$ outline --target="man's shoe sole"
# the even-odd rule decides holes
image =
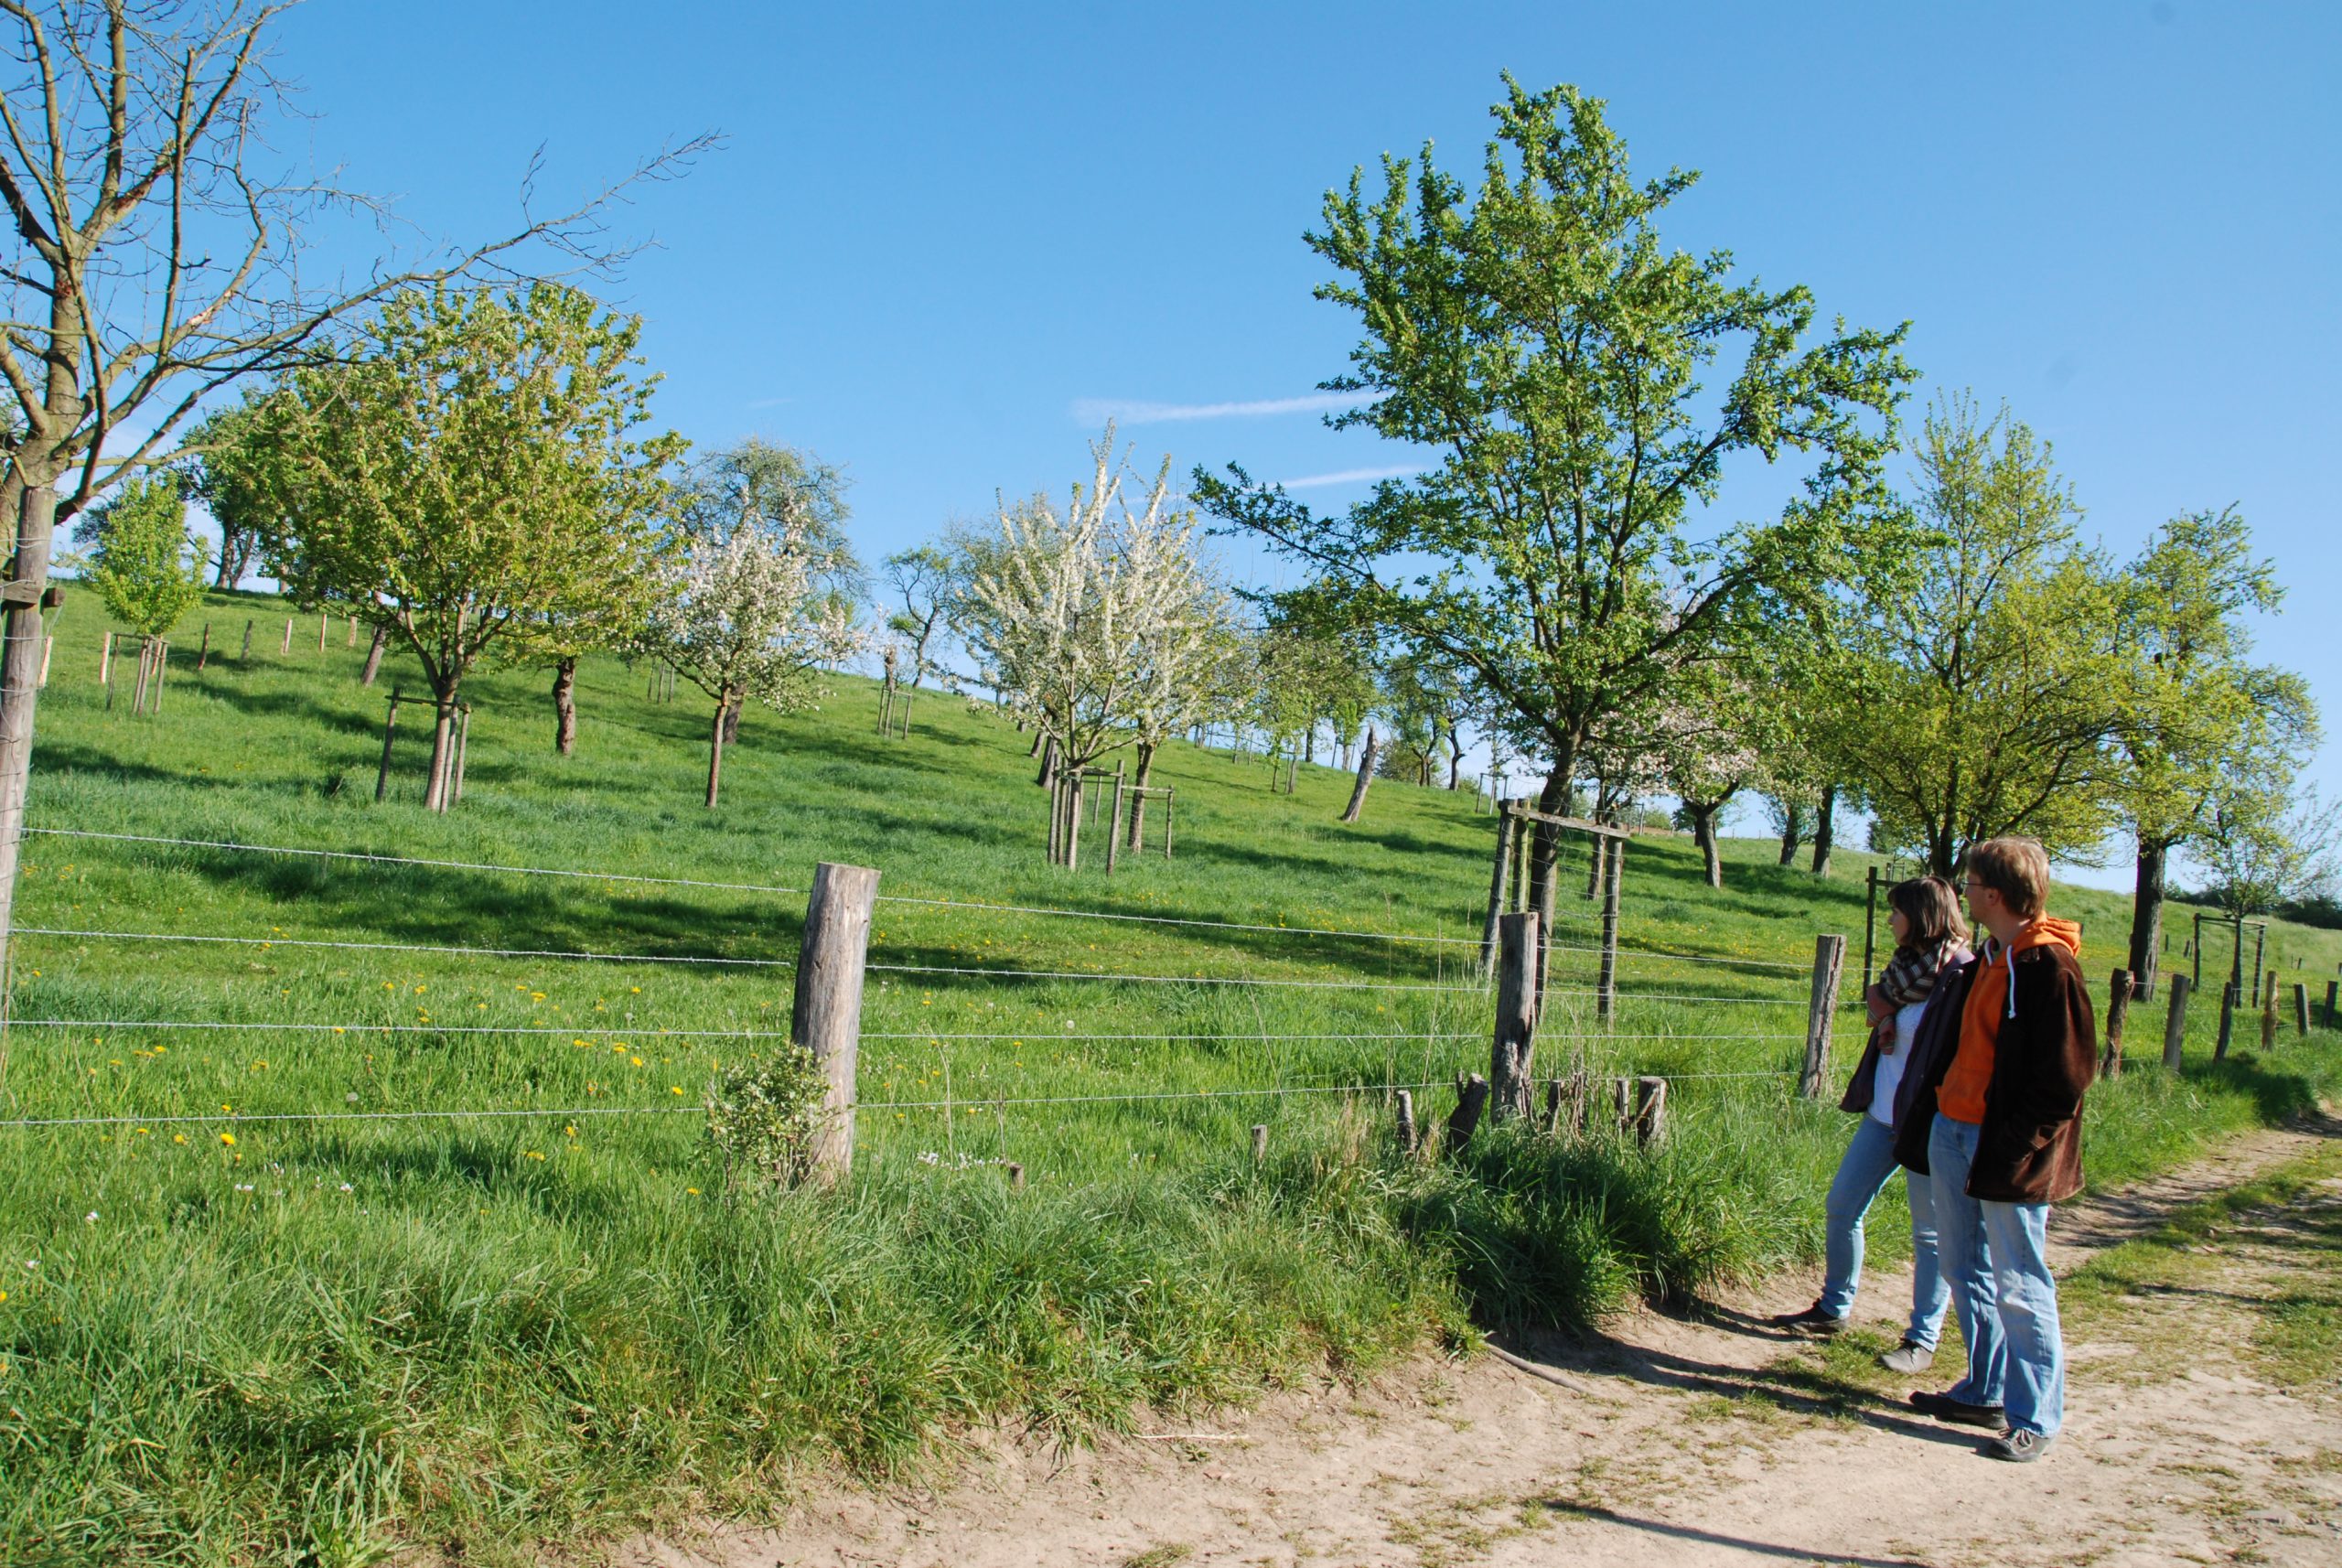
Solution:
[[[1918,1391],[1910,1396],[1909,1404],[1918,1412],[1947,1423],[1970,1425],[1999,1432],[2007,1430],[2004,1407],[1970,1404],[1930,1392]]]
[[[1997,1437],[1982,1445],[1979,1451],[1982,1455],[2003,1462],[2022,1464],[2036,1462],[2046,1455],[2050,1445],[2048,1442],[2038,1442],[2021,1447],[2012,1444],[2004,1437]]]

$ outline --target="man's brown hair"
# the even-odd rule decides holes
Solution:
[[[1929,876],[1907,880],[1894,885],[1886,895],[1891,908],[1903,913],[1910,924],[1909,946],[1928,948],[1946,941],[1965,940],[1968,933],[1956,890],[1941,878]]]
[[[2025,837],[2002,837],[1978,843],[1970,851],[1968,874],[1982,885],[2000,894],[2010,911],[2023,919],[2032,919],[2042,914],[2050,883],[2049,860],[2040,842]]]

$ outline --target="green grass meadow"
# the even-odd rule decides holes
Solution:
[[[1647,1153],[1606,1132],[1561,1144],[1510,1128],[1445,1161],[1402,1161],[1390,1148],[1389,1086],[1414,1085],[1426,1122],[1445,1115],[1454,1073],[1486,1069],[1491,1004],[1474,966],[1494,822],[1468,797],[1379,780],[1359,826],[1337,823],[1348,777],[1308,767],[1287,797],[1260,759],[1168,746],[1155,780],[1177,788],[1176,846],[1101,871],[1102,831],[1076,875],[1044,864],[1045,807],[1022,736],[996,714],[922,693],[906,741],[878,737],[873,683],[844,677],[818,713],[747,715],[716,811],[703,809],[708,703],[650,701],[648,672],[601,660],[581,672],[578,754],[554,755],[549,671],[488,669],[476,681],[465,800],[444,818],[419,806],[428,726],[403,714],[389,800],[373,800],[385,692],[421,682],[396,656],[370,692],[338,621],[319,652],[317,624],[259,595],[216,595],[180,628],[159,716],[105,703],[93,596],[69,588],[44,696],[0,1066],[0,1558],[11,1563],[367,1563],[417,1545],[492,1563],[662,1516],[769,1508],[806,1474],[902,1475],[950,1461],[952,1433],[988,1423],[1071,1439],[1167,1409],[1348,1375],[1503,1324],[1582,1326],[1638,1298],[1667,1300],[1812,1257],[1845,1117],[1792,1096],[1815,933],[1862,933],[1864,855],[1842,853],[1829,881],[1773,865],[1775,845],[1730,842],[1725,890],[1705,888],[1688,838],[1638,839],[1628,854],[1617,1020],[1594,1022],[1595,907],[1565,890],[1538,1067],[1671,1077],[1671,1137]],[[714,1068],[770,1048],[786,1027],[804,888],[822,859],[878,866],[854,1174],[837,1192],[764,1201],[730,1193],[703,1148],[699,1101]],[[2086,1158],[2100,1182],[2158,1169],[2220,1133],[2301,1111],[2342,1074],[2342,1038],[2323,1030],[2209,1060],[2215,1007],[2192,1008],[2186,1069],[2160,1072],[2161,998],[2133,1025],[2128,1073],[2093,1092]],[[289,846],[599,875],[553,876],[55,835],[41,829]],[[2055,907],[2085,921],[2088,969],[2119,963],[2128,901],[2075,888]],[[2322,996],[2342,935],[2276,926],[2271,951]],[[1902,1245],[1898,1203],[1882,1203],[1875,1232],[1886,1256]],[[1860,1034],[1849,1012],[1833,1069],[1849,1068]]]

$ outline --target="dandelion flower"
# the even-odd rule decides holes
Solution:
[[[237,1141],[232,1133],[223,1133],[219,1135],[223,1145],[233,1146]]]

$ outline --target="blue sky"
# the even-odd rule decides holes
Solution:
[[[1810,285],[1825,316],[1910,328],[1922,397],[1965,389],[2010,407],[2052,442],[2096,534],[2125,554],[2174,510],[2238,502],[2294,591],[2291,609],[2261,631],[2263,655],[2305,671],[2342,725],[2342,667],[2315,605],[2335,568],[2330,469],[2342,431],[2341,233],[2341,11],[2329,5],[2200,4],[1668,5],[676,6],[318,2],[285,24],[277,60],[317,118],[286,147],[441,232],[478,233],[509,218],[531,153],[545,148],[544,197],[581,190],[667,141],[714,129],[727,141],[682,180],[645,189],[619,226],[659,242],[607,293],[644,317],[665,420],[704,445],[755,433],[810,447],[849,470],[858,542],[874,558],[1010,495],[1071,481],[1102,413],[1118,410],[1144,464],[1237,461],[1338,506],[1404,458],[1365,435],[1323,430],[1315,384],[1341,369],[1355,337],[1347,313],[1309,297],[1323,271],[1299,237],[1350,167],[1432,141],[1450,167],[1476,167],[1502,71],[1602,96],[1642,170],[1702,169],[1665,232],[1683,249],[1725,248],[1767,283]],[[1735,478],[1727,500],[1760,508],[1791,481],[1756,469]],[[2320,779],[2342,784],[2342,749],[2328,746]]]

